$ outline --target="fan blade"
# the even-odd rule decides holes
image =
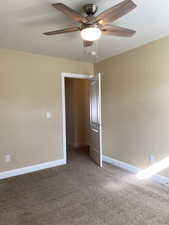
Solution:
[[[112,25],[106,25],[102,27],[102,30],[103,34],[111,35],[115,36],[128,37],[132,37],[136,32],[136,31],[121,27]]]
[[[68,28],[60,30],[53,31],[42,33],[45,35],[52,35],[61,34],[73,32],[78,31],[81,29],[78,27],[71,27],[69,28]]]
[[[96,20],[99,22],[97,23],[103,24],[101,25],[107,24],[114,21],[128,13],[135,8],[136,8],[137,5],[131,0],[124,0],[124,1],[120,3],[105,11],[96,17]]]
[[[94,42],[90,41],[87,41],[83,40],[83,45],[84,47],[88,47],[92,46]]]
[[[61,3],[55,3],[57,4],[52,4],[53,7],[62,12],[67,16],[74,20],[74,21],[79,22],[86,23],[88,22],[87,18],[86,18],[76,11]]]

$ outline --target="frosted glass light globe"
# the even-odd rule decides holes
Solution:
[[[86,28],[81,31],[81,36],[83,40],[90,41],[94,41],[98,40],[101,36],[101,30],[99,28],[95,27],[88,27],[90,28]]]

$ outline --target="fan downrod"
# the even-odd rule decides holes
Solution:
[[[92,16],[97,12],[98,8],[95,4],[86,4],[85,6],[84,4],[83,10],[87,15],[88,16]]]

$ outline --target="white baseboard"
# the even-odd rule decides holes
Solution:
[[[107,156],[103,155],[103,161],[117,167],[121,168],[130,172],[136,174],[141,170],[142,170],[142,169],[129,164],[118,160],[112,158]],[[156,182],[163,184],[167,186],[169,186],[169,178],[167,177],[165,177],[160,175],[156,175],[151,178],[151,179],[155,181]]]
[[[7,178],[16,176],[25,174],[30,173],[41,170],[54,167],[64,165],[66,164],[66,160],[64,159],[60,159],[62,160],[59,160],[43,163],[35,165],[29,166],[22,168],[20,168],[12,170],[1,172],[0,173],[0,180]]]
[[[141,169],[138,168],[127,163],[117,160],[114,159],[110,157],[103,155],[103,161],[107,163],[111,164],[117,167],[119,167],[128,171],[133,172],[131,173],[136,173],[140,171]]]

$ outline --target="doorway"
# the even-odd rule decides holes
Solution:
[[[64,158],[67,163],[67,157],[69,152],[73,149],[79,151],[79,154],[83,149],[86,153],[89,152],[89,156],[97,165],[102,166],[102,145],[101,112],[101,97],[100,74],[93,76],[78,74],[72,74],[62,73],[62,98],[63,120],[63,138]]]
[[[73,154],[73,151],[79,152],[82,154],[84,150],[87,154],[89,150],[90,143],[89,136],[90,117],[89,86],[89,80],[87,79],[69,78],[65,78],[65,95],[66,115],[66,142],[67,156],[71,156],[70,154]],[[69,157],[68,158],[69,161]]]

